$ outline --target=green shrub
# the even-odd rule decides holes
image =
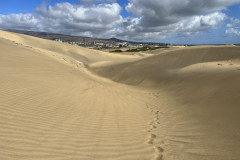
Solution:
[[[109,51],[112,52],[122,52],[122,50],[118,49],[117,50]]]
[[[140,48],[130,49],[126,50],[126,52],[138,52],[143,51],[154,50],[164,48],[170,48],[168,46],[164,46],[154,47],[149,46],[145,46]]]

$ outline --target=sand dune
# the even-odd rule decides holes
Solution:
[[[176,77],[178,70],[188,66],[201,63],[202,64],[209,62],[229,61],[229,66],[234,59],[236,65],[235,66],[239,67],[237,60],[240,61],[240,57],[239,53],[240,49],[239,47],[222,47],[209,46],[205,47],[188,47],[190,48],[176,50],[153,56],[131,63],[132,62],[120,64],[102,67],[92,67],[92,70],[103,76],[113,79],[115,81],[128,84],[145,86],[146,85],[151,85],[153,86],[158,85],[162,82],[169,82],[169,80],[176,81]],[[219,67],[220,71],[223,67]],[[218,66],[222,66],[221,64]]]
[[[152,159],[159,160],[184,160],[188,159],[205,160],[219,159],[217,160],[239,159],[240,137],[239,116],[240,110],[239,106],[240,84],[240,48],[227,46],[217,47],[216,46],[183,48],[148,57],[112,54],[27,36],[0,31],[0,132],[0,159],[7,160],[41,160],[60,160],[64,159],[79,160],[148,160]]]
[[[168,159],[239,159],[240,155],[238,149],[240,146],[240,129],[239,125],[240,119],[240,98],[239,100],[240,92],[240,47],[220,46],[209,46],[205,47],[192,47],[154,56],[134,62],[121,64],[111,66],[97,67],[91,69],[101,75],[112,79],[115,81],[133,85],[154,90],[156,99],[154,103],[153,108],[164,113],[160,118],[163,123],[159,129],[157,135],[161,135],[168,144],[165,154]]]
[[[65,61],[67,60],[76,61],[85,65],[89,65],[93,64],[97,62],[101,62],[106,61],[110,62],[119,63],[123,62],[130,61],[141,58],[141,57],[136,55],[134,56],[123,55],[115,54],[111,54],[107,52],[104,52],[96,50],[92,50],[82,47],[72,45],[64,43],[61,43],[49,40],[42,39],[25,35],[0,31],[0,36],[15,43],[16,44],[25,46],[34,49],[35,51],[39,51],[46,54],[46,55],[51,56],[56,60],[56,56],[61,57],[61,59],[65,58],[64,62]]]

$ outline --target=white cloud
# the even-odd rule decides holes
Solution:
[[[123,35],[125,29],[130,36],[127,38],[138,39],[144,39],[159,38],[167,36],[173,34],[178,34],[195,35],[199,32],[217,28],[222,26],[227,18],[227,16],[221,11],[227,8],[227,6],[235,4],[240,2],[240,0],[180,0],[160,0],[129,0],[129,2],[125,9],[130,12],[136,17],[131,19],[138,19],[137,24],[134,20],[132,24],[130,24],[130,17],[123,21],[124,25],[119,30],[119,36],[127,37],[127,35]],[[126,24],[129,24],[127,29]],[[138,36],[134,37],[134,34]],[[132,33],[128,32],[132,31]],[[131,29],[130,31],[129,26]]]
[[[114,3],[117,1],[115,0],[79,0],[80,3],[84,3],[88,4],[95,3]]]
[[[240,30],[234,28],[230,28],[226,30],[225,33],[230,36],[240,36]]]
[[[205,31],[211,29],[220,27],[225,21],[227,17],[224,13],[220,12],[215,12],[210,14],[197,16],[192,16],[185,19],[182,19],[175,23],[161,26],[148,27],[144,27],[140,24],[142,19],[140,18],[130,18],[124,19],[121,26],[118,30],[118,36],[127,39],[137,40],[146,39],[161,39],[171,35],[172,34],[183,34],[186,36],[190,36],[195,35],[202,31]]]
[[[31,14],[20,14],[0,15],[0,28],[7,29],[29,29],[45,31],[63,33],[68,34],[81,35],[96,36],[103,35],[111,30],[115,29],[115,26],[120,23],[122,18],[120,14],[121,9],[122,9],[120,5],[116,3],[109,4],[87,5],[88,6],[66,3],[58,3],[53,6],[46,7],[45,3],[39,7],[35,9],[35,13]]]
[[[137,16],[142,17],[141,25],[146,27],[163,26],[175,23],[189,17],[209,14],[218,11],[222,11],[220,10],[226,9],[226,7],[235,3],[240,2],[240,0],[160,0],[162,1],[156,0],[129,0],[129,4],[126,6],[126,10],[136,15]]]
[[[226,35],[231,36],[240,36],[240,19],[231,18],[231,23],[227,24],[227,28],[228,27],[225,32]]]
[[[31,14],[25,14],[19,13],[21,14],[14,14],[4,15],[0,15],[0,28],[4,29],[13,28],[13,27],[17,29],[36,29],[36,25],[40,22],[39,21],[36,17]]]
[[[35,9],[35,13],[0,15],[0,28],[5,29],[26,29],[51,32],[61,33],[74,35],[91,36],[104,38],[108,38],[114,36],[129,40],[140,40],[165,38],[172,35],[184,35],[191,36],[207,30],[217,28],[224,24],[228,16],[221,11],[227,8],[227,6],[240,2],[240,0],[160,0],[130,0],[126,8],[127,11],[132,13],[133,17],[122,18],[120,14],[122,9],[120,5],[114,0],[79,0],[80,4],[58,3],[52,6],[48,6],[44,3]],[[228,26],[227,34],[238,33],[239,29],[238,19],[232,19]]]
[[[49,6],[47,13],[44,13],[44,18],[41,23],[48,27],[44,29],[50,32],[54,31],[71,34],[71,33],[78,34],[84,33],[86,32],[90,33],[91,36],[95,36],[100,32],[105,32],[109,30],[114,29],[116,25],[120,22],[121,18],[120,14],[121,8],[117,3],[109,4],[103,4],[87,6],[87,7],[83,5],[74,5],[67,3],[60,3],[53,6]]]

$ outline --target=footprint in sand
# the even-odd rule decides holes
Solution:
[[[159,153],[158,152],[160,153],[164,151],[164,149],[163,148],[159,146],[155,146],[154,148],[155,152]]]
[[[151,125],[150,128],[152,129],[157,128],[155,125]]]
[[[162,152],[165,150],[163,148],[159,146],[155,146],[154,148],[155,154],[152,160],[162,160],[163,158]]]
[[[149,144],[153,144],[154,140],[156,137],[156,135],[152,134],[151,133],[148,137],[148,139],[147,143]]]
[[[153,144],[154,139],[149,139],[147,142],[147,144]]]
[[[157,137],[156,136],[155,134],[151,134],[150,133],[149,138],[153,139]]]
[[[150,124],[150,129],[148,129],[148,132],[152,132],[153,128],[154,129],[158,127],[155,125],[160,124],[159,119],[159,114],[162,112],[158,111],[154,111],[153,108],[148,105],[146,105],[147,107],[154,116],[154,120],[153,121],[149,121],[148,124],[149,126]],[[154,146],[153,149],[154,147],[154,151],[155,153],[152,159],[153,160],[163,160],[163,157],[162,153],[164,150],[162,147],[158,146]],[[148,137],[148,139],[146,143],[149,144],[154,144],[154,140],[155,140],[157,136],[154,134],[150,134]],[[163,141],[162,145],[164,143]]]
[[[162,160],[163,159],[163,155],[161,154],[157,154],[151,159],[154,160]]]
[[[149,124],[150,125],[151,125],[155,122],[151,121],[147,123]]]

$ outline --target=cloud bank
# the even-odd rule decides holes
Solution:
[[[0,15],[0,28],[5,29],[25,29],[30,30],[51,32],[69,34],[73,35],[92,36],[103,36],[108,33],[115,29],[116,25],[120,23],[122,18],[120,14],[121,9],[122,9],[120,5],[116,3],[109,4],[87,5],[82,5],[72,4],[65,2],[67,3],[58,3],[53,6],[47,6],[44,4],[35,9],[35,12],[31,14],[30,13],[24,14],[22,13],[18,14]]]
[[[138,17],[138,20],[134,17],[135,20],[126,20],[122,26],[121,34],[127,29],[132,32],[138,33],[140,32],[145,39],[150,39],[153,35],[155,39],[160,37],[159,36],[165,37],[166,36],[174,33],[179,34],[193,35],[199,32],[220,27],[225,21],[228,16],[221,11],[225,10],[227,6],[240,2],[239,0],[180,0],[182,1],[176,0],[147,0],[130,0],[126,8],[127,11]],[[136,23],[128,23],[128,27],[126,21],[132,21]],[[141,38],[140,36],[135,38]]]
[[[223,11],[227,9],[227,6],[240,3],[240,0],[175,0],[129,0],[127,5],[125,6],[125,10],[133,15],[125,18],[121,17],[121,12],[124,8],[117,3],[116,0],[79,0],[80,4],[58,3],[52,6],[48,6],[44,4],[35,9],[34,13],[0,15],[0,29],[23,29],[41,31],[60,33],[75,35],[100,37],[101,38],[109,38],[114,36],[129,40],[138,40],[159,39],[168,37],[172,35],[179,35],[192,36],[211,29],[216,29],[222,26],[229,18]],[[225,33],[228,35],[240,35],[239,24],[236,19],[231,19],[231,24],[228,24],[228,27]]]

